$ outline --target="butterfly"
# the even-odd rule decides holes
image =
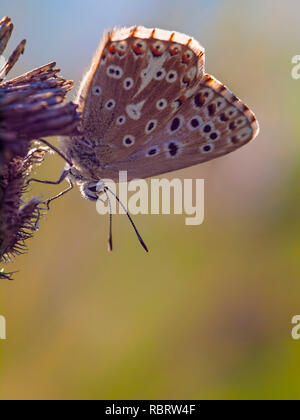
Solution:
[[[102,179],[111,179],[118,182],[119,171],[127,171],[128,181],[137,178],[146,178],[202,163],[233,152],[257,136],[259,127],[256,117],[249,107],[220,82],[213,77],[205,73],[205,50],[196,40],[184,34],[157,29],[150,29],[139,27],[116,29],[106,32],[91,65],[80,86],[77,101],[82,116],[79,135],[61,138],[61,154],[69,162],[57,184],[67,179],[71,186],[63,194],[73,188],[73,183],[78,185],[84,198],[96,201],[99,196],[98,182]],[[147,248],[133,224],[143,246]]]

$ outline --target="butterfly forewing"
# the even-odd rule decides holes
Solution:
[[[71,139],[68,145],[75,164],[85,173],[89,172],[94,178],[111,178],[117,180],[120,170],[127,170],[129,179],[137,177],[144,178],[201,163],[231,152],[249,141],[257,135],[258,127],[254,114],[222,84],[210,76],[204,74],[204,49],[193,39],[181,34],[139,27],[112,31],[106,34],[89,72],[82,83],[78,100],[82,114],[82,137]]]

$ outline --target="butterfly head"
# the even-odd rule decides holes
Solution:
[[[68,170],[68,178],[76,183],[80,189],[83,198],[92,201],[97,201],[100,195],[105,192],[105,183],[100,180],[97,181],[85,178],[76,168],[72,167],[67,167],[66,170]]]
[[[84,198],[91,201],[97,201],[99,197],[105,190],[105,185],[102,181],[92,182],[87,181],[87,182],[82,183],[80,187],[81,193],[83,197]]]

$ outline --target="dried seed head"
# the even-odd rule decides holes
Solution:
[[[24,39],[7,59],[0,66],[0,263],[9,261],[15,256],[27,250],[25,242],[37,230],[41,212],[42,202],[37,198],[32,198],[29,202],[25,203],[22,198],[28,176],[34,166],[42,163],[47,149],[42,147],[34,148],[33,141],[46,136],[65,135],[73,135],[78,133],[77,128],[80,119],[80,115],[75,104],[71,102],[64,103],[67,92],[73,88],[73,82],[58,76],[60,70],[55,68],[57,63],[53,62],[29,72],[12,80],[4,80],[10,70],[24,51],[26,42]],[[4,51],[10,38],[13,28],[10,18],[6,17],[0,21],[0,57]],[[10,279],[12,274],[5,274],[2,269],[0,273],[0,278]]]
[[[22,198],[25,188],[24,186],[26,178],[32,169],[34,165],[41,163],[46,151],[43,149],[33,149],[25,159],[16,157],[0,169],[0,201],[1,205],[0,210],[0,261],[5,262],[9,261],[12,257],[26,251],[25,240],[31,237],[38,226],[38,222],[41,214],[41,201],[37,198],[32,198],[28,203],[24,204]]]

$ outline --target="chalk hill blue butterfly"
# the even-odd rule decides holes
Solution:
[[[101,179],[111,179],[118,182],[119,171],[127,171],[129,180],[136,178],[145,178],[206,162],[234,151],[255,138],[259,130],[257,119],[249,107],[220,82],[213,77],[205,73],[205,52],[203,47],[191,37],[179,33],[141,27],[133,27],[108,31],[104,36],[90,67],[81,84],[77,99],[79,110],[82,114],[80,133],[75,136],[62,138],[61,145],[65,158],[69,163],[57,184],[67,178],[70,183],[69,191],[75,183],[80,187],[83,197],[90,200],[97,200],[99,195],[97,184]]]

